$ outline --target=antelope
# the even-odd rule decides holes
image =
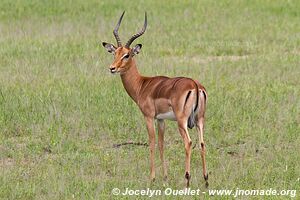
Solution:
[[[170,120],[177,121],[179,132],[184,142],[185,152],[185,171],[186,187],[189,187],[191,178],[190,169],[191,152],[192,148],[192,142],[187,128],[191,129],[196,126],[202,161],[203,175],[207,187],[208,185],[208,177],[205,158],[205,145],[203,137],[204,131],[204,118],[206,105],[207,95],[206,89],[196,80],[185,77],[179,77],[171,78],[164,76],[146,77],[141,75],[138,70],[134,56],[140,53],[143,44],[136,44],[132,49],[130,46],[132,42],[145,33],[147,25],[147,14],[145,11],[145,16],[144,25],[140,32],[132,36],[123,47],[118,32],[122,20],[125,12],[124,10],[116,26],[112,32],[116,40],[117,46],[103,41],[102,44],[106,50],[114,55],[114,59],[109,68],[112,74],[120,74],[123,85],[128,94],[138,106],[144,116],[146,123],[149,138],[150,158],[150,180],[155,181],[155,165],[154,161],[155,155],[155,127],[154,123],[157,119],[158,133],[158,145],[160,153],[160,158],[162,163],[164,180],[167,180],[167,169],[164,157],[164,140],[165,124],[164,120]]]

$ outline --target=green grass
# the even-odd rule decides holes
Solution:
[[[137,189],[170,187],[181,190],[184,186],[184,146],[174,122],[167,122],[165,155],[168,163],[169,180],[165,184],[162,179],[162,167],[156,152],[156,182],[150,186],[148,147],[127,146],[116,149],[112,145],[130,140],[148,142],[147,134],[142,114],[124,90],[119,77],[109,75],[108,68],[113,58],[100,45],[100,41],[115,42],[112,31],[122,11],[127,10],[120,30],[121,39],[125,42],[130,36],[142,27],[144,11],[148,12],[148,28],[144,36],[136,41],[143,44],[142,53],[137,56],[138,68],[143,75],[187,76],[197,79],[207,88],[208,96],[205,137],[206,142],[210,189],[287,189],[299,191],[300,187],[300,111],[300,2],[294,1],[179,1],[82,1],[61,0],[49,1],[18,1],[1,0],[0,8],[0,199],[111,199],[111,191],[114,187]],[[194,148],[191,162],[192,188],[206,191],[201,173],[200,153]],[[192,139],[196,143],[196,130],[189,131]],[[286,195],[273,197],[273,199],[287,199]],[[240,197],[252,199],[257,197]],[[210,198],[203,195],[199,198]]]

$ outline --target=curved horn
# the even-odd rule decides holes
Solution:
[[[122,19],[124,15],[125,11],[124,10],[114,30],[113,29],[113,33],[116,39],[118,47],[122,46],[121,41],[118,34],[118,30],[120,26]]]
[[[128,41],[125,46],[127,48],[129,48],[132,42],[139,37],[144,34],[145,31],[147,26],[147,14],[145,11],[145,18],[144,25],[141,31],[138,33],[132,36]]]

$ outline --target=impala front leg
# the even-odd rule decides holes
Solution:
[[[163,166],[163,170],[164,180],[167,180],[167,169],[164,157],[164,137],[165,125],[164,120],[160,120],[156,121],[158,122],[158,143],[160,154],[160,158]]]
[[[155,132],[154,123],[154,119],[150,117],[145,117],[147,126],[148,133],[149,139],[150,158],[150,180],[153,181],[155,180],[155,147]]]

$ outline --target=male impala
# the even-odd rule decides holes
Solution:
[[[205,153],[205,146],[203,136],[204,130],[204,118],[207,94],[205,89],[198,81],[184,77],[169,78],[164,76],[146,77],[142,76],[138,71],[134,57],[140,52],[142,45],[138,44],[131,49],[130,46],[134,40],[144,34],[147,26],[147,15],[145,12],[145,19],[143,28],[140,32],[132,36],[126,44],[122,46],[121,41],[118,35],[118,30],[125,12],[123,12],[113,32],[117,42],[117,47],[112,44],[104,42],[102,43],[109,53],[114,53],[114,60],[110,67],[111,73],[119,73],[124,87],[129,95],[139,107],[145,118],[149,137],[150,157],[150,177],[153,182],[155,178],[154,153],[155,149],[155,133],[154,120],[157,119],[158,129],[158,143],[160,154],[160,158],[163,165],[163,173],[166,180],[167,176],[167,171],[163,153],[164,149],[164,133],[165,125],[164,120],[167,119],[177,121],[179,131],[183,139],[186,153],[185,164],[185,175],[187,188],[190,182],[190,164],[192,144],[187,128],[192,128],[196,126],[200,143],[203,169],[203,176],[208,186],[208,175],[206,170]]]

